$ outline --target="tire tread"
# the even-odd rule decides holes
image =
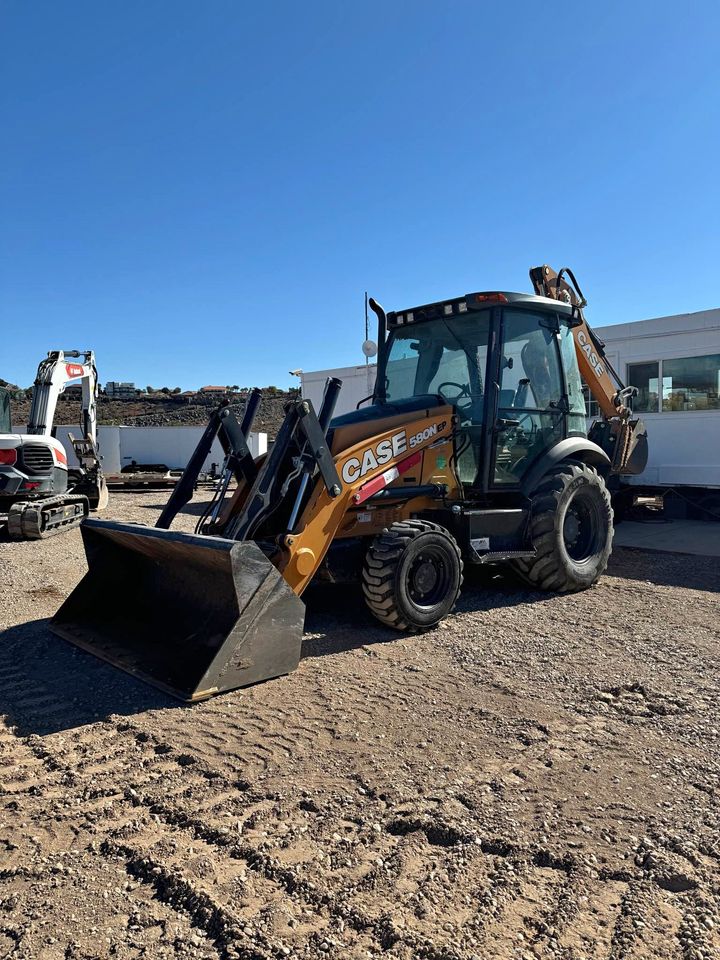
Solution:
[[[459,547],[454,539],[443,526],[430,521],[412,519],[395,522],[375,538],[367,552],[362,578],[362,589],[367,605],[374,616],[383,623],[399,631],[417,631],[423,628],[412,625],[402,615],[397,603],[395,576],[398,562],[411,542],[420,535],[431,532],[443,535],[452,545],[457,555],[460,571],[460,580],[457,593],[459,595],[462,584],[463,563]]]

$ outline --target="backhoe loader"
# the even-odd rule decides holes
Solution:
[[[360,581],[370,611],[383,625],[407,632],[432,628],[452,610],[462,586],[463,564],[509,563],[534,590],[575,591],[590,587],[606,568],[612,545],[613,519],[609,482],[644,469],[648,445],[643,424],[630,415],[631,388],[622,387],[583,315],[584,299],[571,273],[543,266],[530,271],[535,293],[479,292],[389,313],[371,300],[378,322],[378,374],[371,405],[332,419],[341,381],[329,379],[317,415],[308,399],[291,400],[271,452],[253,461],[246,441],[261,397],[253,390],[240,422],[226,405],[217,409],[155,527],[89,519],[81,525],[90,570],[52,620],[52,629],[67,640],[191,702],[293,671],[299,662],[304,620],[303,593],[312,580]],[[194,483],[216,435],[225,451],[222,481],[192,535],[171,530],[171,522],[191,497]],[[581,371],[604,412],[588,437]]]

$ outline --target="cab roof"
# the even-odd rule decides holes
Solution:
[[[502,304],[514,304],[520,306],[531,306],[571,315],[572,309],[570,305],[552,299],[531,294],[500,291],[481,291],[467,294],[463,296],[387,313],[387,323],[390,328],[414,323],[460,315],[487,309]]]

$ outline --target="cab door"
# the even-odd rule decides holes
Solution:
[[[505,489],[517,487],[538,457],[566,436],[567,401],[558,341],[558,322],[556,314],[508,307],[504,309],[501,320],[497,402],[491,461],[490,483],[492,487]]]

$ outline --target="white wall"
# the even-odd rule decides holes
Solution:
[[[119,472],[121,467],[119,433],[121,428],[117,426],[99,426],[98,431],[98,444],[102,461],[103,472],[110,474]],[[56,437],[65,447],[69,466],[74,467],[78,466],[78,462],[68,436],[72,434],[77,438],[82,437],[82,430],[80,426],[61,426],[56,426]]]
[[[339,378],[343,382],[335,409],[335,417],[356,409],[358,403],[372,394],[374,388],[376,372],[376,364],[364,364],[353,367],[348,367],[304,373],[301,374],[301,392],[304,399],[310,399],[317,414],[319,410],[323,395],[326,379],[331,376]]]
[[[692,356],[715,352],[720,346],[720,307],[709,310],[599,327],[593,327],[600,339],[620,350],[624,356],[633,362],[637,360]]]
[[[98,440],[104,474],[119,473],[122,467],[128,465],[134,460],[139,463],[165,463],[170,469],[181,469],[185,467],[205,428],[201,426],[147,427],[122,426],[99,426],[98,431]],[[78,426],[58,426],[57,437],[65,446],[70,466],[77,466],[77,461],[68,438],[68,433],[73,433],[77,438],[82,433]],[[267,433],[251,433],[248,445],[253,456],[256,457],[267,452]],[[216,438],[202,470],[209,470],[213,462],[221,466],[224,456],[220,442]]]
[[[648,434],[649,460],[645,473],[630,481],[637,484],[720,486],[720,411],[698,410],[638,414],[646,424]],[[720,353],[720,309],[709,310],[596,328],[597,335],[605,342],[608,355],[624,383],[628,382],[627,364],[648,361],[657,361]]]
[[[120,427],[120,445],[122,466],[129,464],[133,459],[140,463],[165,463],[172,469],[184,468],[196,446],[205,428],[204,426],[178,426],[176,427]],[[267,452],[267,433],[250,433],[248,444],[251,454],[256,457]],[[221,466],[224,456],[220,442],[216,439],[203,466],[203,470],[208,470],[213,462]]]

